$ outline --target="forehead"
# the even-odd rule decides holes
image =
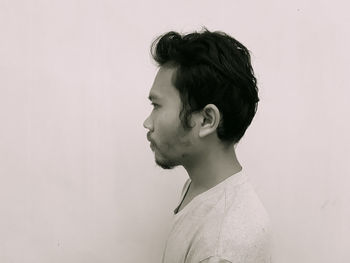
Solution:
[[[160,67],[156,75],[149,95],[150,99],[165,99],[163,100],[170,99],[168,98],[173,99],[174,97],[178,97],[179,95],[177,90],[173,84],[173,80],[176,69],[177,68],[171,67]]]

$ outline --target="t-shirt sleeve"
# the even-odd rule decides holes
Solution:
[[[251,240],[247,237],[241,240],[237,239],[225,240],[222,248],[221,249],[222,251],[215,255],[211,255],[200,261],[200,263],[272,263],[271,252],[270,235],[262,229],[261,233],[257,233]]]
[[[210,257],[199,262],[202,263],[232,263],[231,261],[224,259],[220,257],[215,256],[211,256],[213,257]]]

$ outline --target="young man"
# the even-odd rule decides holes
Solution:
[[[152,112],[144,122],[144,127],[148,129],[147,138],[154,153],[156,163],[164,169],[170,169],[181,164],[188,173],[189,177],[184,186],[179,204],[174,212],[174,223],[166,244],[163,256],[163,263],[215,263],[219,262],[244,263],[261,263],[270,262],[268,217],[254,190],[244,174],[235,154],[234,146],[241,138],[254,117],[259,99],[257,86],[250,60],[249,51],[239,42],[222,32],[205,31],[182,35],[176,32],[169,32],[159,37],[152,45],[151,51],[154,59],[160,67],[149,94],[153,107]]]

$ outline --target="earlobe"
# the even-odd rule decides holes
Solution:
[[[202,138],[215,132],[219,124],[221,115],[217,107],[213,104],[208,104],[203,108],[202,113],[202,119],[201,126],[199,132],[199,137]]]

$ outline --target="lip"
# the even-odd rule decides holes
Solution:
[[[149,137],[151,137],[149,133],[147,133],[147,139],[150,143],[150,147],[152,151],[154,151],[154,147],[155,148],[151,138]]]
[[[146,136],[148,141],[151,142],[150,134],[148,133],[147,132],[147,136]]]

